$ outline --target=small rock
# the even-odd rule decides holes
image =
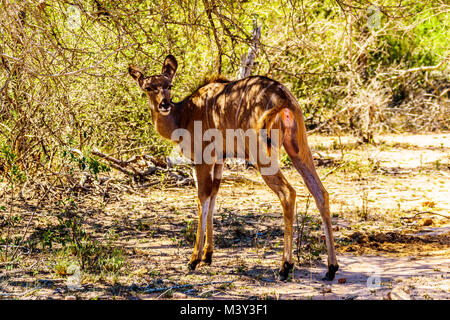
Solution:
[[[174,292],[172,298],[175,299],[186,299],[189,297],[185,294],[180,292]]]
[[[340,278],[339,280],[338,278],[338,283],[341,284],[342,284],[346,283],[347,279],[345,278]]]
[[[67,296],[66,295],[65,300],[76,300],[76,297],[71,295]]]

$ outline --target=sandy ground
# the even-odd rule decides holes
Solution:
[[[450,169],[450,134],[432,134],[428,135],[394,135],[378,137],[375,146],[356,147],[352,138],[312,136],[309,140],[315,156],[333,162],[317,167],[330,194],[331,209],[340,267],[334,282],[321,281],[326,271],[326,258],[319,214],[313,202],[307,207],[308,194],[299,175],[290,167],[282,170],[297,191],[297,217],[294,236],[296,240],[294,255],[296,265],[293,275],[285,282],[277,281],[277,272],[281,259],[283,232],[281,207],[275,195],[262,183],[262,180],[254,170],[229,169],[224,173],[226,177],[244,176],[251,180],[240,182],[225,180],[219,193],[215,218],[215,249],[212,266],[200,265],[195,272],[188,272],[186,265],[192,251],[192,237],[195,231],[196,215],[195,189],[191,187],[175,188],[154,187],[120,195],[118,199],[107,203],[102,211],[90,215],[85,222],[100,235],[112,230],[118,235],[114,243],[125,251],[124,265],[119,273],[96,275],[81,273],[76,288],[70,286],[75,276],[61,277],[54,272],[55,257],[50,254],[31,254],[24,258],[20,267],[3,270],[0,276],[0,298],[37,299],[303,299],[450,299],[450,293]]]

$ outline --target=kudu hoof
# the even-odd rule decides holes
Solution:
[[[288,278],[290,272],[293,268],[294,264],[286,261],[283,265],[279,272],[279,280],[284,281]]]
[[[209,252],[205,253],[205,254],[202,259],[202,262],[206,264],[207,265],[211,265],[212,261],[212,254],[214,253],[210,252]]]
[[[187,266],[188,266],[188,269],[192,271],[193,271],[197,268],[196,267],[200,261],[201,260],[192,260],[194,261],[190,261]]]
[[[328,266],[328,271],[325,276],[322,280],[327,281],[332,281],[335,277],[335,273],[338,271],[339,267],[338,265],[334,265],[332,264]]]

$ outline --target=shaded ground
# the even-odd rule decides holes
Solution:
[[[192,250],[196,221],[195,189],[191,187],[175,188],[158,187],[123,193],[116,197],[85,200],[85,228],[99,239],[109,239],[112,248],[121,248],[123,252],[118,269],[110,272],[81,272],[79,278],[56,271],[60,265],[71,265],[70,257],[57,255],[54,250],[37,249],[30,253],[25,250],[19,265],[2,269],[0,277],[0,297],[36,299],[95,298],[136,299],[159,298],[230,299],[450,299],[450,293],[450,196],[450,134],[429,134],[431,135],[381,136],[373,146],[359,146],[350,138],[310,137],[310,143],[319,164],[319,172],[330,195],[340,270],[332,283],[320,280],[326,271],[325,245],[318,212],[313,201],[308,206],[308,196],[300,176],[289,167],[283,170],[297,192],[297,221],[295,225],[295,270],[288,282],[279,282],[276,276],[281,259],[283,232],[280,203],[254,170],[228,169],[224,176],[243,176],[250,179],[243,182],[225,181],[219,193],[215,218],[215,249],[212,266],[200,265],[196,272],[188,272],[186,266]],[[40,212],[36,227],[46,219],[46,213]]]

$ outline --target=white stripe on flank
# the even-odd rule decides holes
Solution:
[[[238,117],[242,102],[247,91],[248,87],[248,83],[250,79],[248,78],[245,84],[245,87],[240,100],[237,111],[236,110],[235,121],[235,126],[238,127]]]

